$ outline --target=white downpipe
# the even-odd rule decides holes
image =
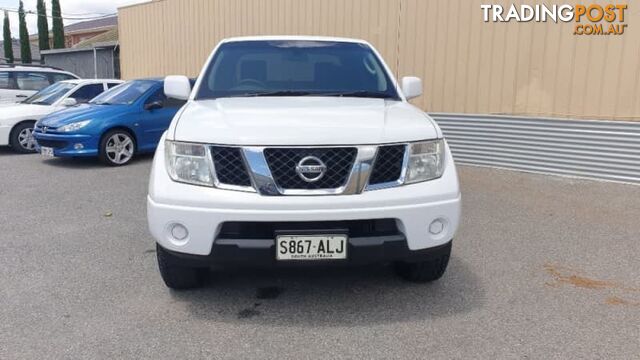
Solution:
[[[98,78],[97,69],[97,50],[94,46],[93,50],[94,62],[94,79],[96,79]]]

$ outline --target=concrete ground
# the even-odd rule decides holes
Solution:
[[[528,359],[636,359],[640,357],[640,187],[636,186],[570,179],[471,167],[459,167],[463,191],[464,215],[449,268],[442,280],[428,285],[408,284],[395,277],[389,267],[260,271],[227,271],[214,274],[206,289],[173,293],[164,286],[157,271],[153,242],[147,231],[145,209],[146,184],[151,160],[149,155],[124,168],[105,168],[93,160],[43,160],[37,155],[17,155],[0,148],[0,359],[148,358],[187,359],[195,358],[264,359],[360,358],[401,359],[513,358]]]

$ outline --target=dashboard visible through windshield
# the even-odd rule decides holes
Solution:
[[[369,46],[365,44],[325,41],[278,40],[280,41],[246,41],[226,43],[220,46],[205,73],[195,100],[228,97],[269,96],[328,96],[367,97],[400,100],[397,91],[381,62]]]

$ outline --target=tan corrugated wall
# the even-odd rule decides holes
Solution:
[[[629,4],[625,19],[628,26],[623,36],[573,36],[573,23],[483,23],[480,5],[484,3],[511,4],[507,1],[451,0],[161,0],[119,9],[119,24],[122,75],[125,79],[172,74],[196,75],[214,46],[221,38],[246,35],[285,34],[340,36],[365,38],[379,49],[390,66],[401,75],[416,75],[424,79],[425,95],[414,102],[428,111],[491,114],[521,114],[561,117],[640,120],[640,8]],[[517,4],[535,4],[541,1],[513,1]]]

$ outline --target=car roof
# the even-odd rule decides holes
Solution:
[[[224,39],[220,42],[226,43],[231,42],[258,41],[314,41],[337,42],[341,42],[370,45],[367,41],[360,39],[340,37],[313,36],[293,35],[269,35],[267,36],[252,36],[232,37]]]
[[[64,80],[60,82],[74,84],[76,85],[81,84],[102,83],[106,82],[117,83],[123,83],[124,81],[116,79],[72,79],[68,80]]]
[[[0,64],[0,71],[21,71],[44,72],[67,73],[72,74],[69,72],[55,67],[39,66],[19,65],[7,64]]]

